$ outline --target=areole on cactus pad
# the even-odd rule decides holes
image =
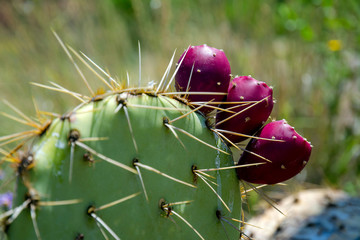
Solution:
[[[181,239],[238,239],[244,236],[241,229],[245,223],[242,208],[243,197],[245,193],[239,180],[250,180],[240,169],[252,170],[234,162],[229,145],[235,145],[218,129],[214,127],[211,110],[230,112],[222,106],[230,75],[230,66],[222,51],[205,46],[200,46],[201,52],[206,48],[210,53],[210,60],[202,54],[193,53],[198,47],[188,49],[179,60],[180,65],[170,79],[162,78],[158,86],[140,87],[125,87],[105,72],[101,71],[109,80],[100,79],[110,90],[97,96],[85,80],[86,84],[92,94],[88,97],[60,88],[36,85],[66,93],[80,100],[81,104],[66,114],[53,116],[50,120],[39,124],[26,117],[24,121],[35,127],[35,131],[10,135],[0,138],[0,143],[24,139],[16,148],[10,151],[0,149],[5,161],[15,164],[15,173],[17,177],[17,187],[12,209],[0,215],[1,224],[5,229],[8,239]],[[223,76],[225,81],[218,84],[212,77],[211,70],[225,69]],[[249,145],[244,151],[268,157],[267,152],[258,152]],[[193,66],[201,66],[205,75],[192,75]],[[168,88],[177,75],[176,89],[183,92],[173,92]],[[189,79],[184,90],[183,76]],[[68,48],[58,38],[63,48],[69,54]],[[253,167],[263,163],[248,161]],[[163,76],[168,76],[171,63]],[[209,108],[208,101],[216,102]],[[82,57],[71,49],[76,57]],[[277,141],[266,140],[273,144]],[[190,58],[186,61],[186,52]],[[195,94],[189,94],[195,89]],[[91,60],[86,59],[97,67]]]

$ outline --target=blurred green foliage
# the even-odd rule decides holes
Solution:
[[[13,0],[0,2],[0,80],[1,98],[6,99],[29,115],[34,115],[32,96],[41,110],[53,112],[64,112],[77,103],[76,99],[32,86],[28,82],[46,83],[52,81],[77,92],[87,94],[81,79],[52,34],[52,28],[70,45],[76,50],[82,51],[102,67],[121,80],[125,79],[127,70],[135,83],[138,77],[138,40],[141,44],[143,83],[160,79],[174,50],[178,49],[177,58],[189,44],[196,45],[206,43],[211,46],[224,49],[230,61],[234,75],[251,75],[274,86],[277,103],[273,114],[274,118],[284,118],[314,144],[312,159],[305,172],[307,182],[336,186],[353,193],[360,191],[360,24],[360,4],[358,0],[303,0],[297,1],[275,0],[197,0],[191,1],[139,0],[69,1]],[[1,116],[0,136],[28,129]],[[99,85],[92,73],[83,68],[87,78],[95,87]],[[13,113],[11,109],[0,102],[1,112]]]

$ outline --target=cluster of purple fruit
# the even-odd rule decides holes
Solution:
[[[306,165],[310,157],[312,147],[310,143],[295,131],[285,120],[273,121],[265,125],[271,113],[273,106],[273,90],[265,83],[248,76],[238,76],[232,79],[230,64],[223,51],[206,45],[192,46],[184,52],[179,61],[179,68],[175,80],[176,89],[183,92],[189,102],[194,105],[202,105],[201,111],[206,115],[216,114],[215,129],[220,132],[229,144],[234,144],[251,138],[237,164],[246,166],[237,168],[237,174],[239,179],[258,184],[275,184],[289,179],[298,174]]]

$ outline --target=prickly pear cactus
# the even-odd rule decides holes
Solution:
[[[266,147],[258,153],[249,146],[245,150],[251,157],[244,155],[244,163],[233,159],[229,146],[244,150],[229,139],[231,134],[247,139],[256,130],[238,126],[221,129],[216,114],[224,111],[231,117],[220,119],[222,123],[241,114],[256,119],[255,111],[243,112],[263,103],[264,96],[254,100],[242,102],[241,96],[227,97],[230,78],[230,66],[223,52],[205,45],[192,47],[183,53],[171,78],[167,79],[172,61],[158,84],[145,87],[124,87],[88,58],[84,59],[77,53],[63,44],[55,34],[69,56],[69,49],[89,67],[92,63],[108,80],[97,74],[102,82],[110,89],[106,92],[95,93],[83,77],[85,84],[91,94],[90,98],[67,90],[56,84],[52,87],[36,84],[42,87],[69,94],[81,101],[80,105],[63,115],[52,114],[51,120],[35,122],[10,104],[7,104],[23,118],[20,122],[33,126],[34,130],[2,137],[0,141],[2,145],[23,139],[15,149],[9,150],[0,148],[4,160],[15,165],[17,185],[12,209],[0,215],[1,224],[9,239],[198,239],[240,239],[247,235],[242,232],[244,221],[242,206],[242,196],[246,193],[241,185],[242,180],[272,184],[279,181],[260,180],[253,168],[266,163],[271,172],[277,167],[279,160],[283,166],[286,160],[273,158]],[[280,149],[293,147],[293,142],[283,139],[274,145]],[[246,174],[236,173],[237,168],[249,169],[253,178],[244,178]],[[270,113],[267,108],[258,108],[265,109],[265,113],[257,112],[267,116],[258,124],[262,125]],[[286,180],[301,171],[289,170]],[[179,92],[172,92],[170,87],[176,77],[175,87]],[[308,159],[311,149],[309,149],[301,164]],[[266,95],[267,102],[272,102],[272,90],[270,96]],[[275,140],[269,137],[260,140],[271,142]],[[245,124],[240,120],[231,124],[238,125]],[[215,73],[224,77],[213,79]],[[196,73],[192,79],[196,60]],[[248,91],[236,89],[236,92]]]

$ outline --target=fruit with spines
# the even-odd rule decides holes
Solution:
[[[206,103],[212,100],[216,102],[222,101],[225,97],[231,77],[231,69],[230,64],[224,52],[221,50],[205,45],[193,46],[189,47],[189,49],[183,53],[178,62],[179,68],[175,78],[175,86],[177,91],[188,92],[192,92],[187,94],[186,95],[189,102],[202,102]],[[200,109],[205,114],[215,109],[210,107],[204,107]],[[210,103],[209,105],[215,106]]]
[[[228,88],[228,92],[225,103],[230,103],[228,104],[222,104],[221,107],[229,111],[218,111],[216,118],[216,128],[227,131],[228,132],[224,132],[224,136],[234,143],[242,141],[246,139],[260,129],[270,116],[273,108],[273,90],[264,82],[259,81],[249,76],[238,76],[231,81]]]
[[[264,126],[256,136],[258,138],[253,138],[247,145],[246,149],[241,156],[237,164],[239,166],[244,165],[244,167],[237,168],[237,174],[239,179],[252,183],[261,184],[274,184],[288,180],[301,172],[308,162],[311,154],[312,146],[308,141],[295,131],[293,127],[288,124],[285,120],[281,120],[271,122]],[[245,167],[249,164],[253,164],[255,165]]]

